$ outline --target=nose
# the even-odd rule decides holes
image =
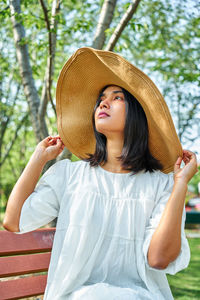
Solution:
[[[102,110],[103,107],[109,108],[110,105],[109,102],[108,98],[105,98],[105,99],[101,101],[99,106]]]

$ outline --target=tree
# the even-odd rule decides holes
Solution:
[[[200,117],[199,113],[200,109],[199,92],[200,94],[199,65],[199,48],[200,22],[197,8],[196,1],[156,1],[158,0],[150,1],[146,0],[141,3],[142,5],[137,15],[137,19],[133,19],[126,28],[124,33],[114,51],[123,46],[125,55],[133,58],[134,62],[153,77],[162,91],[172,113],[178,134],[182,144],[190,147],[194,145],[194,142],[198,140],[200,129],[199,125]],[[137,25],[137,31],[130,30],[131,26],[134,30]],[[141,20],[145,15],[145,20],[142,24]]]
[[[24,91],[29,107],[33,128],[38,142],[48,135],[48,131],[45,119],[47,103],[50,102],[55,113],[55,106],[53,103],[51,90],[54,71],[55,57],[57,34],[57,27],[60,8],[60,0],[55,0],[52,1],[51,15],[49,15],[49,10],[44,0],[40,0],[48,36],[48,55],[46,59],[47,60],[41,96],[38,93],[33,75],[33,71],[31,65],[31,60],[29,52],[27,38],[25,33],[24,18],[21,8],[21,0],[10,0],[10,10],[17,57]],[[99,21],[97,25],[97,29],[92,44],[94,48],[102,49],[105,39],[105,31],[109,27],[113,17],[113,13],[116,5],[116,0],[105,0],[102,6]],[[140,1],[141,0],[137,0],[130,6],[132,10],[128,9],[129,16],[120,31],[120,33],[131,18],[137,7]],[[119,39],[120,34],[118,34]]]
[[[46,109],[48,100],[52,102],[51,91],[52,75],[53,77],[54,65],[56,38],[57,24],[56,15],[59,10],[59,0],[54,0],[52,4],[52,9],[51,18],[49,18],[47,9],[45,4],[43,0],[40,1],[44,14],[45,22],[47,27],[49,44],[48,50],[49,54],[47,58],[47,65],[45,73],[44,83],[44,87],[42,91],[42,95],[41,100],[38,94],[35,83],[31,66],[29,53],[28,46],[26,39],[25,31],[24,27],[22,23],[23,19],[21,17],[21,6],[20,0],[11,0],[10,5],[11,19],[13,27],[13,33],[15,42],[16,50],[17,57],[20,70],[21,77],[25,95],[28,103],[32,121],[33,128],[38,142],[45,137],[48,136],[48,131],[45,120]]]
[[[107,37],[105,33],[108,28],[115,17],[116,0],[106,0],[97,4],[93,4],[89,1],[83,1],[73,0],[60,4],[60,0],[54,0],[50,1],[40,0],[40,5],[35,0],[11,0],[8,7],[5,0],[4,7],[0,14],[3,26],[1,34],[6,33],[6,37],[3,43],[7,43],[10,53],[3,52],[2,66],[5,58],[8,64],[4,69],[5,73],[5,77],[2,77],[2,85],[12,86],[14,91],[11,96],[12,102],[8,103],[10,87],[4,94],[2,103],[3,123],[0,140],[2,153],[1,160],[1,165],[7,174],[12,169],[13,179],[9,181],[14,181],[25,165],[28,158],[24,160],[23,166],[19,168],[15,168],[16,162],[14,152],[21,142],[24,136],[32,127],[37,143],[55,129],[56,114],[55,109],[55,102],[52,95],[55,93],[55,85],[53,80],[57,77],[60,67],[66,59],[66,53],[72,52],[73,47],[69,44],[73,41],[76,48],[80,47],[80,33],[82,42],[86,44],[90,35],[90,46],[100,49],[105,45]],[[5,79],[9,71],[11,64],[13,67],[10,73],[14,76],[9,81]],[[34,145],[32,132],[28,137],[29,143]],[[136,10],[136,8],[129,13],[129,20]],[[71,153],[65,151],[65,157],[71,157]],[[21,109],[25,111],[22,116],[17,111]],[[3,180],[5,186],[8,179],[5,177]],[[14,39],[14,44],[11,33],[11,25]],[[140,1],[133,1],[133,3],[137,2],[137,7]],[[22,149],[28,149],[23,144]],[[13,131],[14,123],[16,128]],[[4,194],[8,195],[7,190]],[[18,140],[18,146],[15,145]],[[19,89],[15,88],[19,85]],[[22,91],[23,86],[24,95]],[[10,191],[10,184],[8,188]],[[50,105],[49,109],[46,108]]]
[[[173,116],[179,136],[183,144],[194,143],[199,125],[199,109],[200,103],[198,98],[199,92],[199,53],[198,49],[199,35],[199,20],[195,0],[177,0],[173,1],[157,0],[130,1],[126,0],[108,0],[92,1],[70,0],[61,2],[57,0],[11,0],[9,5],[3,0],[1,5],[0,18],[1,25],[0,32],[0,58],[1,72],[0,76],[1,116],[0,144],[1,156],[1,192],[5,200],[9,192],[25,165],[35,147],[35,143],[47,135],[56,133],[55,91],[57,78],[62,65],[77,48],[84,46],[92,46],[98,49],[105,49],[120,53],[134,64],[144,70],[155,82],[164,94]],[[71,153],[67,153],[68,157],[71,158]]]

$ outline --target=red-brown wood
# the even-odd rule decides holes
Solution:
[[[47,271],[48,269],[52,246],[55,232],[55,228],[48,229],[42,229],[24,234],[17,234],[5,231],[0,231],[0,278],[4,278],[0,280],[0,300],[22,299],[27,297],[36,296],[44,294],[45,287],[46,285],[47,275],[33,274],[31,273]],[[16,279],[5,277],[12,276],[22,275],[29,273],[29,277],[18,278]]]
[[[43,253],[41,254],[36,254],[26,255],[11,257],[0,257],[0,278],[19,275],[23,274],[27,274],[40,272],[47,271],[48,269],[49,264],[50,260],[50,253]]]
[[[0,300],[11,300],[24,298],[33,296],[42,295],[44,292],[46,284],[47,276],[45,275],[38,275],[40,276],[35,276],[17,279],[13,280],[5,281],[0,282]]]
[[[6,231],[2,231],[0,234],[0,256],[21,254],[28,253],[44,252],[49,251],[51,250],[53,242],[55,230],[54,228],[49,228],[47,229],[42,229],[23,234],[17,234],[10,232]]]

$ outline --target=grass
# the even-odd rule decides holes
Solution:
[[[167,277],[175,300],[195,300],[200,299],[200,244],[200,238],[188,238],[189,243],[191,251],[191,258],[190,263],[188,268],[180,272],[173,276],[169,275]]]

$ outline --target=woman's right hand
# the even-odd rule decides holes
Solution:
[[[40,142],[37,146],[35,150],[34,155],[36,159],[39,159],[46,163],[47,161],[55,159],[63,150],[64,149],[64,145],[60,137],[58,136],[54,137],[50,136],[48,136]]]

